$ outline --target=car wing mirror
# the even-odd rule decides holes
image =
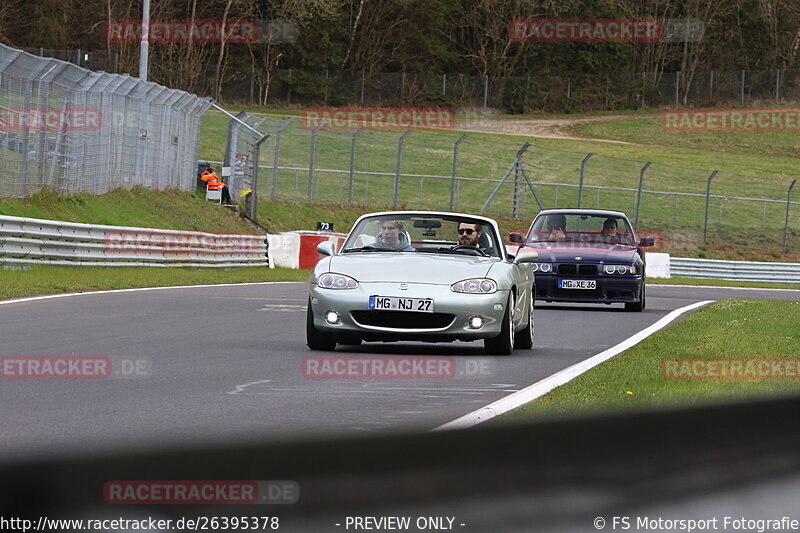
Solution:
[[[333,242],[329,241],[325,241],[318,244],[316,248],[317,252],[321,255],[326,256],[331,256],[335,255],[335,246]]]
[[[509,239],[511,243],[519,244],[523,243],[524,239],[521,233],[517,232],[511,232],[509,235]]]
[[[538,252],[534,251],[523,251],[525,252],[520,252],[515,256],[513,260],[514,264],[531,263],[538,261],[539,256]]]
[[[655,242],[655,238],[652,236],[648,236],[646,237],[642,237],[639,242],[639,246],[642,247],[650,247],[654,246]]]

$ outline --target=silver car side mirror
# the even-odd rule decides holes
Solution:
[[[329,241],[323,241],[317,245],[316,249],[318,253],[324,256],[331,256],[335,255],[335,246],[333,242]]]
[[[536,262],[539,257],[538,252],[532,251],[528,251],[524,252],[520,252],[515,256],[514,260],[514,264],[531,263]]]

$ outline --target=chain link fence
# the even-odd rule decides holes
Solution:
[[[368,209],[403,208],[482,212],[492,216],[529,220],[543,208],[576,207],[621,210],[641,229],[654,229],[669,235],[675,248],[685,247],[687,253],[710,239],[722,239],[736,247],[754,247],[779,255],[785,249],[800,247],[800,217],[797,213],[800,198],[791,196],[791,180],[786,180],[672,166],[667,164],[631,160],[487,138],[481,135],[412,131],[338,131],[307,129],[299,119],[258,118],[242,112],[238,117],[261,132],[252,132],[231,120],[231,128],[239,130],[238,137],[229,137],[228,162],[237,161],[248,188],[257,189],[261,200],[354,204]],[[261,145],[256,159],[253,155],[256,138],[270,135]]]
[[[0,181],[0,197],[26,197],[44,188],[67,194],[82,192],[103,194],[115,188],[141,185],[151,189],[178,188],[184,190],[194,190],[201,117],[211,104],[211,100],[123,75],[93,72],[61,60],[41,57],[0,45],[0,167],[3,171]]]

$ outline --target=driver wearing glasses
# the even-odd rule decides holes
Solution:
[[[474,224],[462,222],[458,226],[459,245],[470,245],[478,248],[488,255],[495,255],[494,250],[489,242],[488,238],[482,240],[483,235],[483,226],[480,224]]]

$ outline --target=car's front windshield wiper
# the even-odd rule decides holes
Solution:
[[[342,253],[358,252],[381,251],[401,251],[392,248],[384,247],[379,247],[371,246],[367,245],[362,247],[354,248],[348,248],[343,250]]]

